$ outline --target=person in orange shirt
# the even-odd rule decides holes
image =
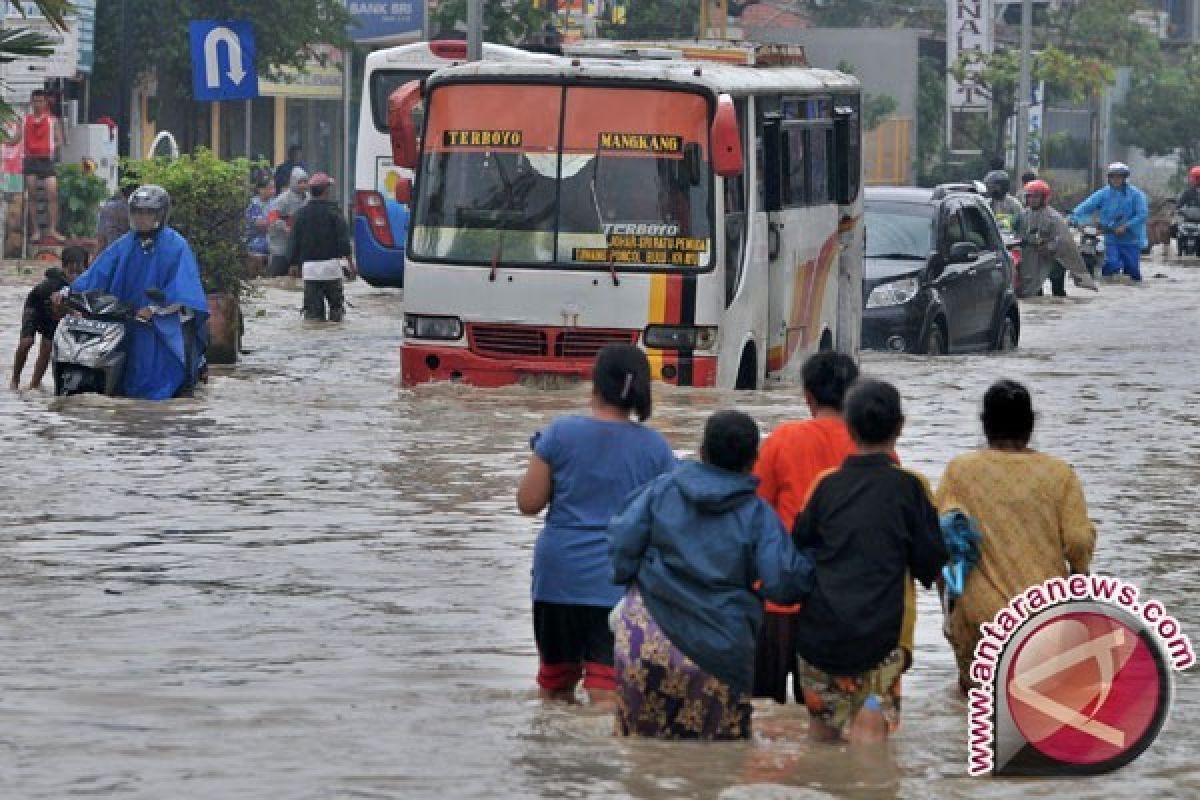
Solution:
[[[849,388],[858,377],[859,371],[853,359],[841,353],[826,351],[812,355],[802,367],[802,384],[811,419],[787,422],[776,428],[763,443],[754,471],[760,482],[758,494],[775,509],[786,529],[791,530],[796,516],[804,507],[817,478],[827,471],[840,467],[847,456],[857,451],[842,416],[843,401]],[[754,696],[774,698],[778,703],[787,703],[787,677],[793,675],[795,699],[801,703],[796,661],[795,628],[799,606],[779,606],[768,602],[756,649]]]

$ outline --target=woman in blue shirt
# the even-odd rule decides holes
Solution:
[[[614,705],[613,635],[608,626],[608,613],[622,596],[622,588],[611,583],[607,528],[610,518],[620,509],[629,494],[674,466],[673,452],[661,434],[642,424],[652,411],[650,368],[644,352],[631,345],[608,345],[598,355],[592,371],[593,389],[590,415],[560,417],[532,439],[533,454],[516,495],[520,512],[531,515],[548,508],[544,526],[535,546],[532,588],[534,627],[540,662],[537,680],[543,699],[572,702],[581,677],[592,705]]]

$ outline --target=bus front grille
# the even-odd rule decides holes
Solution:
[[[637,331],[576,328],[561,329],[556,339],[555,355],[564,358],[594,358],[605,345],[616,343],[635,344],[637,340]]]
[[[502,358],[515,356],[536,357],[545,357],[548,352],[548,338],[544,329],[529,327],[478,325],[472,324],[468,326],[470,350],[480,356]]]

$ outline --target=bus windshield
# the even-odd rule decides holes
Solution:
[[[711,266],[711,173],[708,162],[708,103],[702,95],[674,90],[548,85],[469,84],[441,86],[431,93],[413,223],[413,256],[473,264],[551,265],[600,268],[706,270]]]

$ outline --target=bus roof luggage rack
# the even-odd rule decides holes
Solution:
[[[712,40],[698,40],[647,42],[599,42],[589,40],[562,46],[564,55],[592,58],[635,60],[685,60],[753,66],[808,66],[805,50],[801,45],[777,44],[761,44]]]

